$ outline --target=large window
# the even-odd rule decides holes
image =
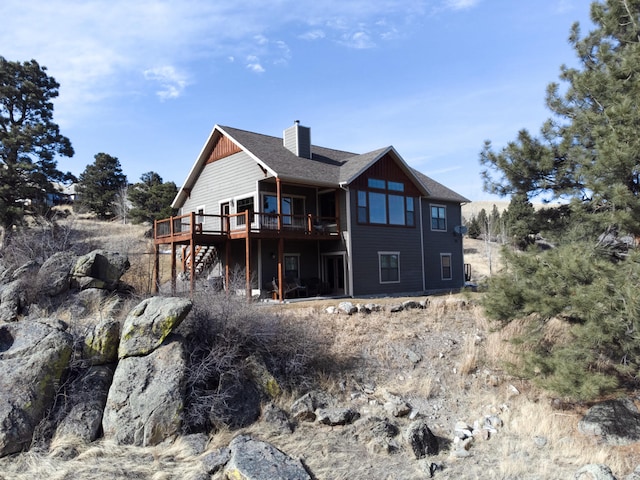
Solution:
[[[304,226],[305,219],[303,217],[305,213],[304,199],[303,197],[281,196],[281,204],[282,224],[286,226]],[[277,196],[272,194],[263,194],[263,213],[268,214],[278,214],[277,201]]]
[[[452,258],[451,254],[444,254],[444,253],[440,255],[441,263],[441,276],[442,280],[452,280]]]
[[[403,182],[388,181],[380,179],[370,178],[367,183],[368,190],[359,190],[357,193],[357,215],[358,223],[371,224],[405,226],[415,227],[415,202],[414,197],[404,196],[405,186]]]
[[[446,218],[446,207],[441,205],[431,205],[431,229],[438,231],[447,231]]]
[[[379,252],[379,275],[380,283],[400,283],[400,273],[399,252]]]

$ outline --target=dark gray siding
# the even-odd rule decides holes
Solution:
[[[427,290],[454,289],[464,286],[463,245],[462,236],[454,232],[454,227],[462,224],[461,208],[458,203],[444,202],[436,200],[422,199],[422,222],[424,230],[425,278]],[[431,230],[431,205],[441,205],[446,207],[446,218],[447,228],[446,232],[436,231]],[[452,264],[452,280],[443,280],[441,273],[441,254],[451,254]]]
[[[353,281],[353,296],[368,295],[419,292],[423,291],[421,243],[419,226],[413,228],[357,224],[356,218],[356,191],[351,190],[351,230]],[[400,263],[400,283],[380,283],[379,268],[379,252],[398,252]]]

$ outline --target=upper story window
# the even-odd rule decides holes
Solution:
[[[438,231],[447,231],[446,218],[446,207],[441,205],[431,205],[431,229]]]
[[[367,182],[368,190],[359,190],[357,193],[357,215],[358,223],[369,224],[404,226],[415,227],[415,201],[414,197],[402,195],[405,190],[405,183],[374,178],[369,178]]]

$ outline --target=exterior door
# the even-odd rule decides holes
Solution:
[[[221,231],[226,232],[227,232],[228,226],[228,216],[230,213],[230,206],[229,202],[225,202],[220,204],[220,213],[222,216],[221,220],[222,224],[221,227]]]
[[[324,256],[323,267],[323,280],[329,288],[329,295],[343,295],[346,293],[345,286],[345,279],[344,256],[340,254],[336,255],[328,255]]]

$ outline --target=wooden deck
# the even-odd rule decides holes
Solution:
[[[175,292],[177,269],[176,260],[177,246],[182,245],[182,269],[189,272],[191,293],[195,290],[196,260],[199,252],[205,247],[214,246],[218,248],[230,241],[241,240],[245,242],[246,291],[249,297],[251,292],[250,271],[250,240],[255,239],[278,239],[278,283],[279,287],[278,298],[283,299],[285,295],[283,288],[284,277],[283,254],[284,240],[335,240],[340,238],[339,218],[319,217],[312,215],[297,215],[254,213],[246,211],[240,214],[218,215],[211,215],[191,213],[155,221],[154,226],[155,261],[154,267],[155,273],[154,290],[159,292],[159,258],[161,245],[171,245],[171,274],[172,292]],[[225,277],[228,285],[229,279],[229,248],[223,248],[228,258],[225,262]]]
[[[259,238],[310,239],[316,240],[329,239],[336,240],[340,235],[338,218],[318,217],[310,214],[306,215],[291,215],[255,213],[251,214],[247,211],[239,214],[219,215],[199,215],[194,212],[184,215],[156,221],[154,225],[154,241],[156,245],[165,244],[185,244],[193,242],[197,245],[215,244],[225,240]]]

